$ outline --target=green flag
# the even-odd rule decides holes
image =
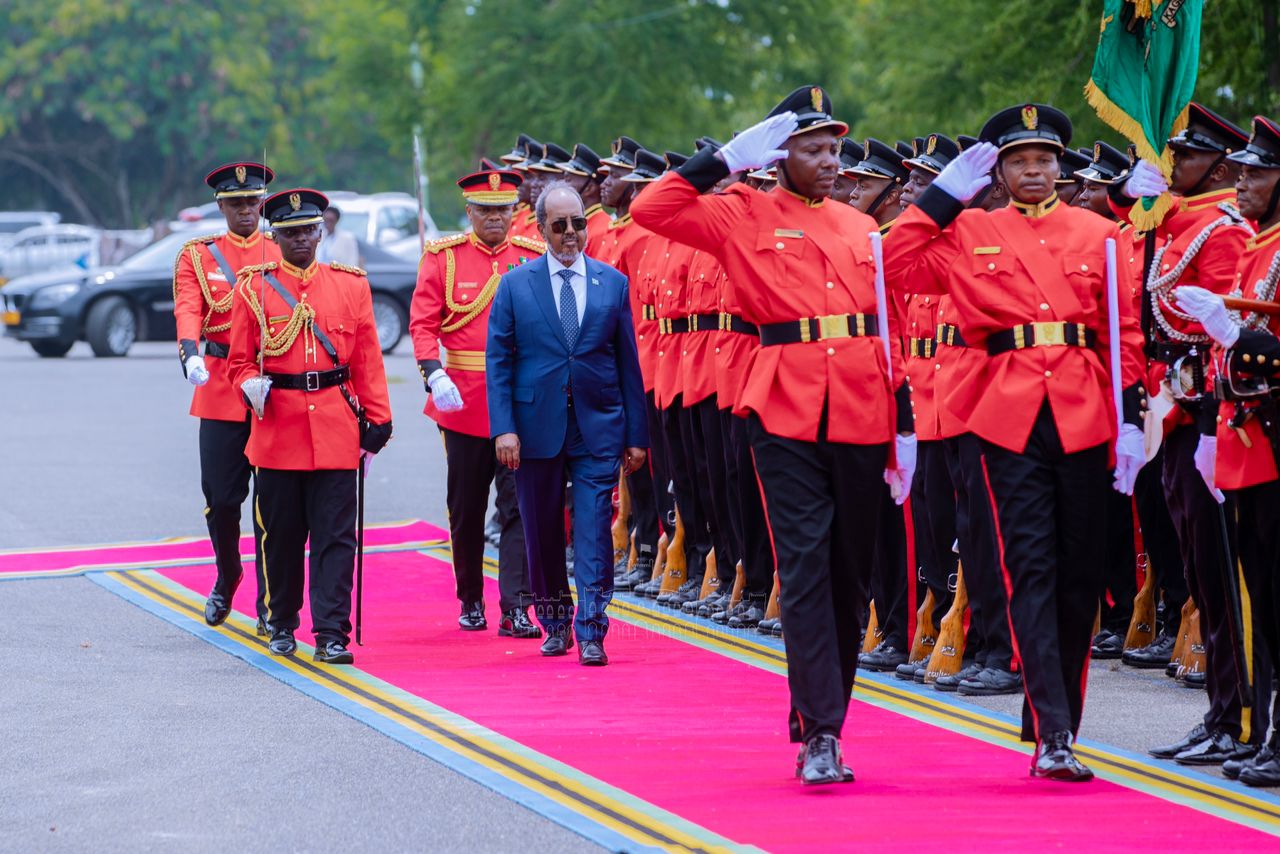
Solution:
[[[1140,157],[1159,165],[1168,178],[1173,163],[1165,141],[1186,126],[1188,105],[1193,96],[1197,75],[1203,0],[1104,0],[1099,43],[1090,79],[1084,90],[1087,99],[1101,119],[1134,144]],[[1130,214],[1136,226],[1145,230],[1160,222],[1172,202],[1167,194],[1155,200],[1143,200]]]

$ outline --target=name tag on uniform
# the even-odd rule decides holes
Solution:
[[[999,246],[983,246],[981,247],[976,247],[972,250],[974,255],[989,255],[1000,254],[1003,248]]]
[[[268,319],[268,323],[271,324],[288,322],[291,318],[291,315],[285,315],[281,316],[273,316]]]
[[[798,238],[804,238],[804,232],[801,230],[779,228],[774,231],[775,237]]]
[[[474,289],[478,287],[478,282],[458,282],[456,285],[457,287],[467,289]]]

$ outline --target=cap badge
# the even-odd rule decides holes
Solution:
[[[293,211],[297,211],[301,208],[302,200],[299,193],[292,193],[289,198],[289,202]]]
[[[1038,126],[1038,109],[1033,105],[1025,105],[1021,112],[1021,118],[1024,125],[1028,130],[1036,130]]]
[[[918,157],[920,152],[919,151],[919,138],[913,138],[911,143],[912,153],[912,157]]]
[[[239,165],[235,167],[235,177],[237,182],[241,184],[245,184],[247,177],[247,168],[243,165]]]
[[[1093,150],[1093,160],[1095,163],[1100,162],[1101,158],[1101,144],[1096,141]]]
[[[823,102],[823,93],[821,88],[816,86],[811,88],[810,92],[811,102],[814,111],[819,113],[823,112],[822,106]]]
[[[498,191],[501,184],[501,178],[497,173],[492,173],[488,176],[489,186],[492,191]]]
[[[611,148],[614,155],[620,154],[622,146],[622,142],[621,138],[617,138],[613,140]]]
[[[863,149],[863,153],[864,159],[869,159],[871,155],[871,146],[869,138],[868,140],[864,141]]]
[[[1127,148],[1127,155],[1129,164],[1131,167],[1135,165],[1138,159],[1136,145],[1130,143]]]
[[[936,149],[937,143],[937,134],[932,134],[928,137],[926,149],[926,154],[932,155]]]

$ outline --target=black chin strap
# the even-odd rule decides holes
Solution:
[[[793,182],[790,177],[789,172],[787,169],[785,159],[777,161],[777,168],[780,174],[786,178],[787,189],[795,191]]]
[[[1193,187],[1183,194],[1185,196],[1193,196],[1197,195],[1203,191],[1203,187],[1209,180],[1216,168],[1226,160],[1227,155],[1224,151],[1213,161]]]
[[[995,181],[993,176],[993,180],[976,195],[970,201],[967,206],[969,208],[980,208],[994,187]]]
[[[875,218],[880,207],[884,202],[892,191],[898,187],[897,183],[891,181],[877,196],[866,212],[869,216]]]

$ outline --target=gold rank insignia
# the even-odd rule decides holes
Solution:
[[[1094,162],[1099,162],[1101,159],[1101,143],[1096,141],[1093,150],[1093,158]]]
[[[235,167],[235,176],[238,183],[243,184],[246,182],[247,176],[247,168],[243,165],[239,165]]]
[[[918,138],[913,138],[911,142],[912,157],[918,157],[920,153],[919,148],[919,142]]]
[[[870,158],[871,152],[870,139],[864,141],[863,153],[864,155],[864,160]]]
[[[926,154],[932,155],[936,149],[937,143],[937,134],[931,134],[928,138],[926,148]]]
[[[1035,105],[1027,105],[1022,108],[1021,115],[1022,121],[1025,127],[1029,130],[1036,130],[1038,126],[1038,111]]]
[[[823,94],[821,87],[811,87],[810,93],[812,106],[815,112],[822,112]]]
[[[492,191],[497,191],[501,184],[501,177],[496,173],[491,173],[488,177],[489,186]]]
[[[621,152],[622,144],[621,138],[617,138],[613,140],[611,147],[613,155],[617,155]]]
[[[290,205],[293,210],[296,211],[300,209],[302,201],[299,193],[292,193],[289,198]]]

